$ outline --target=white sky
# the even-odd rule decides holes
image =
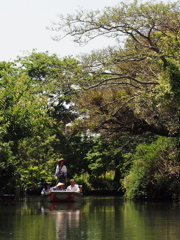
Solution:
[[[50,31],[46,29],[47,26],[51,26],[51,21],[58,21],[57,14],[64,13],[72,13],[79,8],[93,10],[97,9],[101,9],[106,6],[114,6],[118,4],[121,0],[0,0],[0,37],[0,61],[4,61],[14,60],[18,55],[22,56],[28,52],[32,52],[33,48],[38,52],[42,52],[49,51],[50,54],[56,53],[61,57],[71,55],[75,56],[76,55],[83,52],[87,52],[93,49],[104,47],[111,44],[108,39],[93,42],[84,47],[80,47],[76,44],[72,42],[72,39],[66,39],[66,38],[59,42],[54,41],[50,38],[56,33]]]

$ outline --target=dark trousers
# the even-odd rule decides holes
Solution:
[[[65,179],[66,180],[64,176],[58,176],[57,179],[58,182],[65,183]]]

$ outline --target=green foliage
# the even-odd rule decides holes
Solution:
[[[117,190],[119,189],[115,188],[114,179],[115,172],[113,171],[107,171],[105,174],[101,175],[97,174],[99,175],[92,174],[89,176],[88,181],[91,187],[91,189],[96,190],[114,190],[119,191]]]
[[[134,155],[132,155],[133,160],[133,164],[128,175],[124,178],[124,187],[126,191],[126,198],[143,199],[167,199],[178,198],[180,193],[180,188],[178,187],[179,181],[179,169],[180,167],[179,162],[179,158],[177,149],[178,145],[175,139],[167,138],[160,137],[157,141],[149,145],[139,144]]]
[[[38,184],[46,180],[55,180],[54,173],[57,159],[65,153],[64,149],[67,142],[64,132],[64,124],[62,124],[62,117],[57,120],[57,112],[65,110],[56,109],[56,114],[51,114],[53,109],[53,104],[49,105],[49,93],[53,91],[60,77],[62,79],[61,83],[65,80],[65,76],[69,75],[64,71],[70,67],[71,63],[75,66],[75,61],[69,59],[59,60],[56,55],[49,56],[48,53],[37,53],[33,52],[32,55],[23,58],[19,58],[15,63],[8,63],[2,62],[0,65],[0,128],[1,135],[0,140],[0,151],[1,159],[0,170],[2,178],[1,191],[4,187],[5,190],[10,189],[13,191],[16,184],[20,185],[25,189],[35,189]],[[58,90],[61,95],[63,91],[63,85]],[[73,116],[70,112],[66,110],[68,117]],[[60,99],[62,105],[63,101]]]
[[[76,75],[79,76],[80,72],[79,62],[75,59],[66,57],[61,59],[55,54],[50,55],[48,52],[41,53],[34,51],[27,56],[17,59],[17,61],[24,70],[33,81],[37,83],[38,86],[41,85],[41,91],[43,94],[43,90],[47,94],[55,94],[65,100],[66,95],[74,91],[73,88],[74,80],[76,79]],[[56,98],[57,103],[58,98]]]
[[[110,139],[107,137],[103,137],[101,136],[94,138],[94,144],[90,150],[84,160],[88,166],[88,172],[89,176],[88,181],[93,189],[101,189],[122,190],[121,181],[125,173],[129,168],[127,162],[126,164],[124,156],[127,152],[131,152],[133,148],[133,144],[130,144],[129,140],[125,137],[121,137],[120,139]],[[126,158],[127,160],[127,155]]]
[[[180,89],[180,85],[179,81],[180,77],[180,65],[178,60],[178,62],[172,59],[173,60],[169,60],[165,70],[165,80],[166,78],[169,82],[171,87],[171,89],[174,94],[174,101],[175,99],[178,103],[179,101]]]
[[[98,137],[94,139],[94,145],[88,153],[86,157],[85,158],[87,161],[89,170],[92,175],[96,176],[100,176],[104,174],[111,169],[112,169],[113,164],[111,160],[110,159],[110,151],[108,147],[108,142],[106,141],[102,141],[104,140],[99,137]]]
[[[66,145],[64,151],[64,155],[67,160],[66,166],[67,164],[68,168],[68,177],[72,179],[75,173],[79,175],[83,174],[89,171],[88,165],[88,161],[86,160],[86,156],[88,152],[94,144],[93,137],[88,136],[87,137],[85,132],[83,133],[80,132],[79,134],[69,137]]]
[[[50,125],[43,128],[38,129],[36,135],[30,138],[26,138],[20,141],[18,147],[18,160],[19,158],[17,171],[20,177],[19,181],[24,188],[32,189],[36,189],[38,183],[40,184],[46,181],[51,181],[55,180],[54,174],[56,165],[58,160],[62,154],[62,152],[59,146],[63,147],[63,144],[65,144],[66,140],[64,135],[60,129],[58,130],[55,126],[48,124]],[[58,131],[61,132],[61,136],[57,133]],[[53,130],[49,131],[51,127]]]
[[[180,44],[179,37],[179,1],[165,4],[161,2],[154,3],[150,2],[143,3],[135,1],[129,4],[121,2],[116,6],[103,9],[102,11],[78,11],[74,14],[68,14],[67,16],[59,15],[60,20],[56,25],[54,29],[60,31],[64,37],[68,35],[72,36],[73,40],[80,44],[89,42],[97,37],[103,36],[114,38],[117,42],[117,46],[108,47],[105,49],[94,51],[90,54],[84,54],[80,59],[82,66],[82,78],[85,80],[80,82],[80,86],[84,91],[80,94],[78,105],[84,112],[88,112],[89,118],[85,121],[90,130],[106,132],[110,134],[113,131],[120,134],[143,134],[149,132],[162,136],[168,136],[178,137],[180,132],[179,123],[180,112],[179,107],[179,58],[180,54],[179,49]]]
[[[111,172],[106,172],[106,174],[102,175],[98,175],[85,173],[80,175],[78,174],[74,175],[74,177],[77,183],[83,186],[83,191],[85,192],[91,190],[116,190],[118,189],[114,188],[114,171],[109,171]]]
[[[12,185],[13,187],[16,183],[16,175],[17,175],[15,167],[16,163],[15,162],[15,158],[11,150],[11,143],[3,143],[2,139],[0,142],[0,179],[1,183],[0,194],[3,190],[7,190],[5,191],[10,193],[11,189],[12,191]]]

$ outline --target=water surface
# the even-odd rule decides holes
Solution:
[[[141,202],[125,201],[119,197],[84,197],[82,203],[43,203],[40,198],[35,197],[33,198],[28,198],[15,202],[0,202],[0,240],[117,240],[176,240],[180,239],[180,203],[162,202]]]

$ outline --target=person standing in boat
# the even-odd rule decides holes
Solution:
[[[57,178],[57,182],[61,182],[63,183],[67,182],[67,168],[64,164],[64,160],[65,161],[62,157],[58,162],[58,165],[56,166],[55,175]]]
[[[67,188],[66,191],[75,192],[80,192],[80,188],[79,187],[76,183],[74,179],[72,179],[70,180],[70,184]]]

